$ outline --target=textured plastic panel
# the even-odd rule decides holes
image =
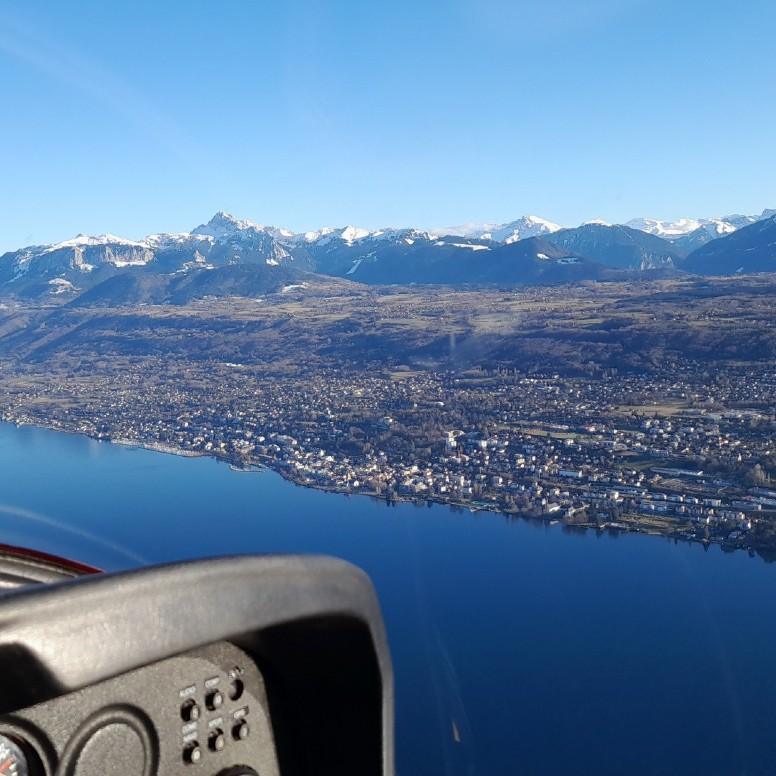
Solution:
[[[38,731],[32,744],[40,760],[56,763],[58,773],[86,776],[145,776],[156,773],[169,774],[218,773],[236,765],[248,766],[263,776],[279,776],[263,679],[249,656],[229,643],[220,643],[137,670],[6,717],[6,730],[26,739],[25,730]],[[208,709],[207,700],[216,692],[222,700],[218,708]],[[200,710],[196,719],[184,719],[193,707]],[[196,762],[188,762],[193,751],[198,751]],[[220,735],[222,749],[215,748]]]
[[[258,666],[263,678],[280,774],[328,774],[389,775],[393,773],[393,693],[391,665],[383,623],[374,590],[367,576],[353,565],[332,558],[297,556],[238,556],[167,565],[22,589],[0,595],[0,713],[24,718],[27,708],[51,701],[67,705],[78,691],[183,653],[224,640],[238,644]],[[155,730],[141,697],[130,702],[109,693],[99,701],[116,712],[107,726],[110,730],[93,741],[83,763],[91,763],[101,751],[117,751],[128,761],[147,744],[143,730]],[[48,736],[42,716],[34,722]],[[151,759],[153,772],[165,773]]]

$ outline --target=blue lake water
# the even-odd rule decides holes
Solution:
[[[641,536],[580,534],[486,513],[454,513],[444,507],[388,506],[364,497],[351,498],[296,487],[273,473],[238,473],[213,460],[184,458],[113,445],[44,430],[0,425],[0,540],[66,555],[110,569],[196,556],[240,552],[327,552],[353,561],[371,574],[382,604],[394,661],[397,703],[397,771],[403,775],[466,774],[768,774],[776,772],[776,567],[745,555]]]

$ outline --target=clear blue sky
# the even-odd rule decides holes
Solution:
[[[620,222],[636,216],[670,218],[757,212],[776,205],[776,3],[766,0],[737,4],[715,0],[450,0],[446,2],[345,0],[130,2],[0,0],[0,65],[2,164],[0,251],[102,231],[137,238],[153,231],[187,231],[222,209],[248,219],[298,230],[334,225],[439,227],[469,221],[507,221],[531,212],[569,226],[597,217]]]

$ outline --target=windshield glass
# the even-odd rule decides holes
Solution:
[[[719,3],[458,1],[382,6],[353,3],[69,5],[43,2],[0,6],[5,155],[0,282],[0,542],[66,557],[110,571],[185,558],[244,552],[328,552],[365,568],[375,584],[385,617],[395,670],[397,771],[402,774],[769,773],[776,754],[771,656],[776,648],[773,586],[776,551],[776,367],[774,163],[770,64],[775,9],[761,2],[738,14]]]

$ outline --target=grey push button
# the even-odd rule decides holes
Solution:
[[[181,708],[181,717],[186,722],[192,722],[197,721],[200,717],[200,709],[197,703],[192,698],[183,704]]]
[[[202,751],[197,742],[195,740],[184,749],[183,756],[184,762],[191,764],[196,764],[200,762],[202,757]]]
[[[228,693],[231,700],[235,701],[239,699],[243,694],[244,690],[244,684],[241,679],[235,677],[230,683],[228,689]]]
[[[221,730],[215,730],[210,736],[208,740],[208,745],[212,752],[222,752],[226,744],[226,738]]]
[[[247,739],[250,733],[250,729],[247,721],[243,720],[233,726],[232,731],[232,735],[235,740],[243,740]]]

